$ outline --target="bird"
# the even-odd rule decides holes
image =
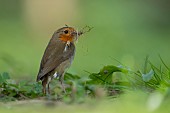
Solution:
[[[83,34],[82,33],[80,34],[72,27],[70,27],[66,25],[67,26],[62,27],[55,31],[46,48],[41,61],[40,66],[37,77],[36,81],[42,81],[42,90],[43,94],[50,94],[50,83],[54,78],[58,77],[61,85],[62,91],[66,93],[66,91],[63,83],[64,81],[64,75],[67,69],[70,67],[75,55],[75,43],[79,35]]]

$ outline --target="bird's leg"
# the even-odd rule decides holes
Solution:
[[[49,84],[51,80],[51,77],[47,75],[47,77],[46,75],[42,81],[43,90],[42,88],[43,95],[44,93],[45,95],[48,94],[50,94],[50,88]]]
[[[63,83],[63,80],[60,81],[62,88],[63,92],[66,93],[65,87]]]
[[[46,94],[46,87],[47,83],[47,79],[46,76],[42,82],[43,89],[42,90],[43,94],[47,95]]]
[[[50,75],[50,73],[47,77],[47,85],[46,83],[47,92],[48,96],[50,93],[50,83],[52,79]]]
[[[46,85],[45,84],[41,84],[43,85],[43,89],[42,90],[43,94],[47,95],[46,94]]]
[[[49,82],[47,86],[48,92],[48,94],[52,93],[50,91],[50,87]]]
[[[63,92],[66,93],[65,87],[63,82],[64,80],[64,73],[60,76],[59,81],[60,81]]]

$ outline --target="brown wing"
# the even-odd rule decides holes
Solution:
[[[57,67],[64,61],[68,59],[72,56],[74,55],[75,47],[73,43],[70,43],[70,45],[67,51],[65,53],[64,51],[66,44],[66,42],[62,42],[62,41],[58,39],[52,38],[49,43],[44,53],[43,58],[42,58],[40,67],[39,72],[37,77],[37,81],[38,81],[44,76],[48,73],[52,71]]]

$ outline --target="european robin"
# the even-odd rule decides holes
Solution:
[[[50,93],[50,89],[49,84],[53,78],[54,79],[55,77],[59,77],[59,80],[61,84],[62,88],[63,91],[66,92],[65,89],[63,82],[66,69],[69,68],[74,57],[75,53],[75,41],[79,38],[77,37],[93,29],[87,26],[83,28],[81,32],[76,31],[73,27],[69,27],[68,26],[61,28],[54,32],[53,36],[52,37],[47,46],[43,56],[40,64],[40,68],[37,77],[37,81],[41,80],[42,82],[43,89],[42,90],[45,95],[48,91],[48,95]],[[88,28],[89,29],[85,31],[86,28]]]

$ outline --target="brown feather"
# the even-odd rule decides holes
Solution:
[[[55,36],[53,34],[53,36],[50,41],[44,53],[43,57],[41,61],[39,72],[37,76],[37,81],[42,80],[44,76],[51,72],[52,71],[53,71],[63,62],[67,60],[73,56],[74,56],[75,51],[75,47],[74,43],[71,42],[69,47],[67,51],[64,52],[65,46],[66,46],[66,42],[65,42],[61,40]]]

